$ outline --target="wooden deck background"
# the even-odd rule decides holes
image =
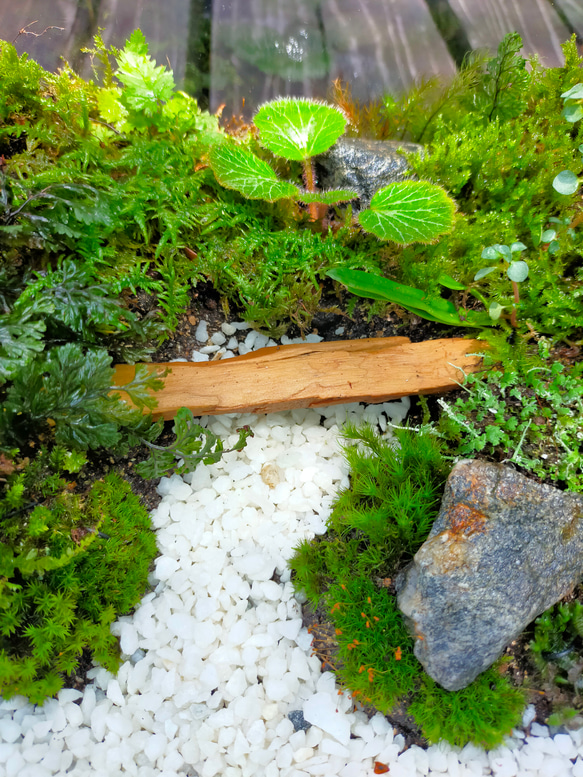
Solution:
[[[58,67],[63,56],[85,75],[90,74],[88,56],[79,54],[80,47],[90,45],[93,34],[102,27],[105,42],[120,46],[136,26],[141,28],[150,42],[151,53],[160,63],[169,61],[179,85],[183,78],[200,14],[205,2],[212,17],[211,59],[209,91],[211,111],[226,102],[226,112],[238,111],[244,100],[248,110],[264,101],[283,94],[325,96],[333,78],[341,77],[349,82],[356,98],[367,101],[388,92],[399,95],[419,77],[440,74],[447,76],[455,72],[456,64],[430,10],[440,7],[471,47],[494,50],[506,32],[517,30],[524,39],[524,54],[537,53],[548,67],[562,63],[561,45],[574,30],[583,42],[583,0],[49,0],[0,0],[0,38],[15,42],[20,52],[25,50],[50,70]],[[41,37],[19,33],[20,29],[36,21],[28,30],[38,33],[51,24],[64,30],[50,29]]]

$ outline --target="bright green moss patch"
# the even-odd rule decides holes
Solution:
[[[395,429],[395,440],[382,440],[367,426],[360,429],[348,427],[344,436],[353,443],[345,445],[345,454],[350,466],[351,486],[338,496],[329,519],[327,535],[301,543],[290,562],[296,589],[303,589],[313,606],[323,605],[334,628],[337,648],[334,664],[339,683],[352,694],[355,701],[371,705],[386,715],[400,701],[413,699],[408,709],[429,741],[445,739],[458,746],[471,742],[490,748],[501,743],[505,735],[519,722],[526,698],[523,691],[513,687],[494,667],[481,675],[468,688],[455,692],[444,691],[425,675],[413,652],[414,640],[408,632],[396,603],[393,578],[425,540],[437,514],[449,468],[434,436]]]
[[[125,481],[113,474],[93,484],[86,498],[69,494],[66,481],[50,466],[45,453],[41,452],[40,459],[14,480],[0,501],[3,540],[0,565],[0,693],[5,699],[20,694],[39,704],[63,687],[64,676],[75,671],[83,650],[90,650],[94,659],[114,673],[119,665],[118,641],[109,628],[119,615],[129,612],[146,592],[149,567],[158,552],[148,513]],[[42,496],[44,502],[27,515],[25,511],[31,502]]]

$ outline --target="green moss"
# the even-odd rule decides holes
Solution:
[[[426,675],[414,655],[414,640],[408,632],[398,608],[392,585],[397,572],[425,540],[438,511],[449,468],[435,437],[403,430],[395,430],[396,441],[383,440],[369,427],[358,429],[349,426],[345,435],[352,444],[345,445],[345,454],[350,466],[351,485],[337,497],[324,536],[301,543],[290,562],[295,587],[306,592],[313,606],[323,605],[336,632],[337,655],[335,672],[342,687],[350,692],[355,700],[371,705],[385,714],[399,701],[410,700],[409,710],[428,739],[435,741],[443,738],[460,747],[470,741],[488,747],[496,746],[519,720],[524,704],[524,692],[514,688],[493,668],[484,673],[466,689],[451,693],[440,688]]]
[[[416,696],[409,707],[409,711],[423,730],[425,736],[433,743],[443,739],[458,747],[462,747],[470,741],[487,749],[497,748],[520,722],[527,697],[522,689],[513,687],[499,671],[504,665],[498,664],[481,674],[467,688],[454,692],[445,691],[427,675],[423,675],[423,680]]]
[[[148,569],[158,551],[148,514],[125,481],[113,474],[95,483],[84,500],[68,492],[66,481],[50,472],[45,460],[44,469],[36,466],[18,476],[5,491],[1,502],[3,542],[0,560],[0,692],[5,699],[20,694],[39,704],[63,687],[64,676],[75,671],[83,650],[90,650],[95,660],[114,673],[119,665],[118,639],[111,634],[110,626],[117,617],[130,611],[146,592]],[[46,496],[43,504],[30,509],[36,498],[43,490]],[[31,478],[44,474],[42,487]]]

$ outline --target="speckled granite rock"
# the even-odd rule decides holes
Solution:
[[[397,150],[401,148],[407,151],[420,151],[424,146],[403,141],[378,141],[353,138],[341,138],[328,152],[316,158],[316,166],[319,187],[324,189],[331,188],[351,188],[359,192],[359,202],[361,209],[369,206],[371,198],[378,189],[391,183],[412,178],[405,156]]]
[[[583,576],[583,496],[538,484],[510,468],[481,461],[464,460],[454,466],[447,483],[440,511],[429,536],[410,564],[397,578],[398,604],[416,637],[415,654],[429,675],[449,691],[461,689],[492,664],[533,619],[571,591]]]

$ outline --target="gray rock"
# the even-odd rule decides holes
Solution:
[[[398,604],[416,638],[415,654],[429,675],[448,690],[457,690],[466,686],[499,657],[507,645],[517,638],[531,621],[570,592],[583,576],[583,497],[534,482],[510,468],[481,461],[464,460],[454,467],[447,482],[440,511],[428,538],[409,566],[397,576]]]
[[[341,138],[328,152],[316,158],[316,168],[319,188],[354,188],[359,194],[360,207],[365,208],[369,206],[371,198],[377,190],[391,183],[412,178],[405,156],[399,152],[400,147],[407,151],[422,151],[424,146],[403,141],[378,141],[353,138]]]

